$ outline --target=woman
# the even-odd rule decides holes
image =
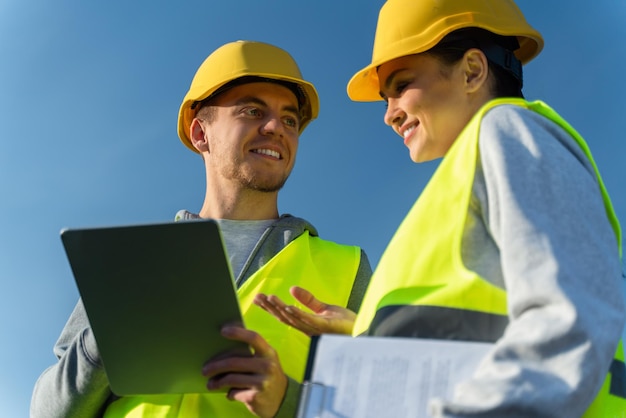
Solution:
[[[522,93],[522,66],[541,51],[544,42],[511,0],[388,0],[380,11],[371,64],[355,74],[348,84],[348,95],[354,101],[387,101],[384,121],[402,138],[414,163],[443,158],[436,172],[390,242],[375,272],[354,324],[353,335],[399,336],[494,342],[494,346],[471,379],[457,384],[454,400],[434,400],[439,416],[471,417],[538,417],[623,416],[626,406],[624,359],[620,339],[625,313],[621,289],[621,229],[586,143],[572,127],[544,103],[524,101]],[[293,294],[317,313],[316,317],[265,299],[266,309],[308,332],[349,330],[350,316],[316,300],[299,288]],[[342,330],[327,321],[343,321]]]

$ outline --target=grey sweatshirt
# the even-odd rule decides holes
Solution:
[[[81,301],[79,300],[55,345],[53,350],[58,362],[45,370],[36,382],[33,392],[30,411],[31,418],[86,418],[102,416],[108,404],[116,399],[110,390],[104,369],[100,359],[97,346]],[[303,219],[284,214],[266,229],[252,250],[236,280],[238,285],[242,283],[288,244],[307,230],[313,236],[317,236],[317,231],[312,225]],[[366,254],[361,250],[361,260],[348,305],[351,310],[357,312],[371,275],[371,269]],[[277,417],[293,417],[296,411],[299,386],[296,382],[290,379],[286,395],[279,411]],[[177,220],[190,219],[198,217],[183,210],[177,216]]]
[[[507,291],[509,325],[491,352],[480,365],[473,378],[457,385],[454,400],[435,400],[432,404],[440,417],[512,418],[519,417],[580,417],[594,398],[606,376],[624,325],[625,311],[622,293],[622,273],[616,237],[608,221],[593,168],[571,136],[551,121],[531,111],[507,104],[490,110],[482,120],[479,139],[479,158],[463,241],[462,256],[466,266]]]

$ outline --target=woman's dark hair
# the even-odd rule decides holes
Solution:
[[[451,65],[457,62],[462,58],[466,51],[472,48],[478,48],[486,55],[489,65],[489,69],[494,78],[493,92],[496,97],[518,97],[523,98],[522,88],[523,84],[522,66],[513,53],[519,46],[517,38],[512,36],[501,36],[479,28],[466,28],[451,32],[447,35],[435,46],[426,52],[446,65]]]

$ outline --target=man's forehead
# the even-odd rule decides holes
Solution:
[[[271,82],[260,81],[236,85],[223,92],[216,98],[216,102],[239,101],[243,99],[251,101],[260,101],[265,103],[269,100],[277,98],[284,100],[297,111],[298,107],[298,101],[296,96],[292,90],[285,86],[280,84]]]

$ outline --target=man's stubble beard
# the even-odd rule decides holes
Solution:
[[[272,179],[266,180],[261,179],[255,176],[251,173],[245,173],[235,167],[229,168],[231,169],[225,168],[226,176],[238,181],[241,186],[249,190],[267,193],[272,193],[281,190],[289,177],[290,173],[286,173],[280,179],[276,180]]]

